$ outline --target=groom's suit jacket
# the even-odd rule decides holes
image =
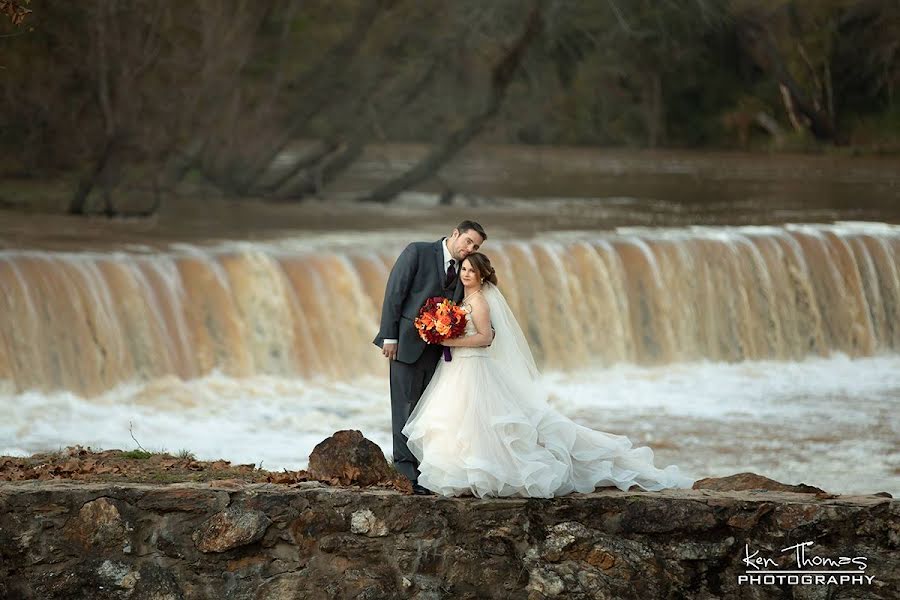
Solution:
[[[444,268],[443,239],[432,243],[424,242],[415,242],[408,245],[397,259],[388,278],[382,310],[379,332],[372,343],[382,348],[384,339],[398,339],[397,360],[409,364],[416,362],[421,356],[427,345],[419,336],[414,326],[414,322],[426,300],[431,297],[440,296],[459,302],[463,295],[463,286],[458,277],[448,287],[444,287],[446,277]]]

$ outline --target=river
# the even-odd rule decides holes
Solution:
[[[328,199],[292,205],[237,202],[205,195],[168,201],[154,219],[88,219],[5,212],[0,216],[0,402],[9,417],[0,422],[0,454],[24,454],[78,444],[101,448],[133,448],[132,433],[146,449],[191,450],[200,458],[260,463],[270,469],[303,467],[313,446],[336,429],[357,428],[390,452],[390,421],[386,365],[372,342],[385,283],[392,261],[408,241],[437,239],[462,218],[478,219],[490,234],[484,249],[496,264],[500,283],[536,352],[553,405],[585,425],[616,433],[653,448],[659,465],[677,464],[697,478],[746,471],[842,493],[900,492],[900,267],[900,174],[895,159],[617,152],[579,149],[474,148],[447,168],[440,179],[385,206],[350,204],[354,195],[400,170],[422,153],[418,146],[373,148]],[[439,204],[439,194],[449,187],[457,194],[450,205]]]

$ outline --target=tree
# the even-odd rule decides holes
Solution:
[[[896,42],[900,33],[900,4],[881,0],[769,0],[765,2],[737,2],[735,11],[743,46],[756,65],[778,84],[784,109],[795,129],[809,132],[819,141],[844,143],[847,139],[846,125],[850,122],[842,119],[844,111],[857,111],[873,102],[880,110],[891,104],[900,68],[900,47]]]
[[[310,66],[293,77],[298,94],[286,94],[282,104],[292,109],[279,118],[276,134],[254,136],[258,143],[247,145],[223,162],[232,165],[225,177],[215,175],[217,182],[233,193],[295,199],[319,192],[359,158],[366,143],[399,124],[401,115],[418,128],[434,132],[436,148],[429,158],[402,177],[360,199],[380,202],[427,178],[469,142],[496,115],[529,44],[539,36],[543,1],[531,13],[523,34],[509,47],[509,31],[519,11],[519,3],[513,1],[486,6],[482,3],[462,1],[451,5],[440,2],[369,0],[351,11],[340,36]],[[298,157],[286,168],[277,168],[278,160],[291,143],[303,136],[314,136],[318,143],[314,152]],[[497,53],[496,63],[485,69],[474,61],[474,54]],[[458,84],[472,93],[444,92],[449,84]],[[486,99],[481,100],[479,85],[490,80]],[[480,35],[480,45],[473,47],[469,39]]]
[[[0,78],[0,176],[33,177],[77,176],[68,202],[71,213],[147,214],[185,181],[214,187],[224,195],[296,200],[326,194],[372,142],[423,142],[432,146],[423,161],[396,180],[360,199],[383,202],[408,187],[439,176],[441,167],[474,141],[538,144],[580,144],[647,147],[729,145],[730,126],[742,145],[752,145],[751,129],[762,128],[776,136],[790,123],[828,144],[852,139],[860,121],[883,137],[900,130],[900,109],[896,101],[900,70],[900,2],[883,0],[409,0],[185,0],[179,4],[147,0],[93,0],[41,3],[33,15],[26,0],[0,0],[3,72]],[[28,14],[28,35],[5,35]]]
[[[423,159],[402,175],[362,196],[359,200],[374,202],[384,202],[435,174],[440,168],[470,142],[498,112],[505,98],[507,91],[523,60],[524,54],[543,29],[545,3],[538,0],[531,9],[521,32],[508,51],[503,54],[491,69],[490,89],[487,100],[482,108],[466,118],[464,122],[454,130]]]

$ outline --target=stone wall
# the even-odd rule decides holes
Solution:
[[[0,484],[0,599],[103,599],[161,600],[190,599],[284,600],[342,598],[530,598],[897,598],[900,584],[900,502],[877,496],[846,497],[767,491],[720,492],[707,490],[684,490],[650,493],[609,490],[554,499],[455,499],[406,495],[393,490],[337,488],[310,481],[292,486],[227,482],[163,485],[33,482]],[[738,585],[737,578],[749,568],[741,561],[747,551],[778,560],[778,569],[790,568],[794,555],[781,549],[811,540],[806,557],[865,557],[870,583],[862,585]]]

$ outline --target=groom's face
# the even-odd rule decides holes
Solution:
[[[450,252],[454,259],[460,262],[470,254],[479,250],[484,240],[479,233],[474,230],[469,230],[461,232],[455,228],[449,240],[448,247]]]

